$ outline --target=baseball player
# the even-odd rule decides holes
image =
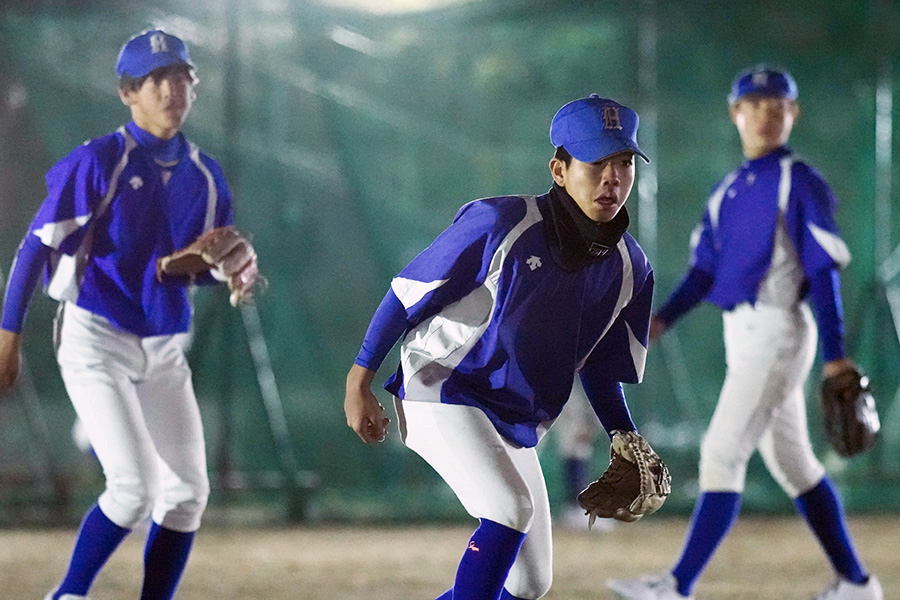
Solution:
[[[749,458],[757,448],[771,474],[790,497],[818,539],[837,575],[836,583],[815,598],[819,600],[882,600],[882,590],[876,577],[868,573],[854,550],[837,490],[814,455],[808,434],[803,389],[815,356],[818,323],[826,377],[855,368],[845,352],[838,270],[851,258],[834,221],[835,197],[819,173],[796,156],[786,144],[799,112],[795,80],[783,70],[759,67],[737,75],[728,98],[731,117],[737,128],[747,161],[716,185],[700,223],[692,235],[692,264],[683,279],[651,321],[650,339],[654,339],[705,298],[723,309],[727,373],[718,403],[702,444],[699,471],[700,494],[681,556],[671,571],[634,580],[610,580],[609,587],[623,598],[650,600],[690,598],[695,582],[736,519]]]
[[[620,382],[637,383],[643,374],[653,286],[652,270],[642,250],[626,230],[630,219],[624,207],[635,177],[635,155],[647,160],[637,143],[638,114],[619,103],[594,95],[565,104],[553,118],[549,136],[557,151],[549,164],[554,187],[540,196],[507,196],[476,200],[461,207],[452,224],[396,276],[370,324],[360,352],[347,377],[345,409],[348,424],[367,444],[385,439],[388,420],[370,388],[376,371],[393,344],[402,337],[400,367],[384,386],[394,397],[402,442],[426,460],[451,487],[469,514],[481,521],[465,549],[453,586],[438,600],[534,600],[544,595],[551,586],[552,557],[550,511],[547,492],[535,446],[564,407],[577,372],[605,430],[635,431]]]
[[[183,40],[157,29],[132,38],[122,47],[117,66],[119,96],[131,112],[131,122],[112,133],[86,142],[51,168],[46,177],[48,192],[20,246],[10,275],[0,327],[0,395],[13,385],[18,374],[22,329],[28,302],[43,273],[48,294],[59,302],[54,338],[62,377],[73,405],[104,472],[107,487],[82,522],[66,575],[47,600],[84,599],[96,575],[125,536],[148,516],[152,517],[144,558],[143,600],[172,599],[188,558],[209,494],[202,424],[184,352],[191,316],[188,292],[190,277],[169,277],[157,271],[157,259],[192,243],[200,234],[232,223],[232,199],[219,164],[192,144],[179,131],[195,100],[195,70]],[[243,285],[226,270],[222,274],[234,291]],[[216,280],[208,273],[196,276],[197,283],[211,283]]]

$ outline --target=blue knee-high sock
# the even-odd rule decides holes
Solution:
[[[843,506],[838,494],[829,478],[825,476],[815,487],[796,498],[794,502],[799,513],[805,518],[827,555],[834,569],[845,578],[854,583],[864,583],[868,576],[855,552],[847,526]]]
[[[451,596],[452,600],[498,600],[511,567],[525,538],[526,534],[487,519],[481,519],[481,523],[472,536],[460,562]]]
[[[195,532],[179,532],[160,526],[154,522],[149,531],[145,548],[144,561],[145,569],[141,600],[171,600],[174,596],[175,592],[185,568],[191,549]]]
[[[514,596],[504,589],[503,589],[500,596],[497,600],[526,600],[521,598]],[[451,589],[446,592],[435,600],[453,600],[453,590]]]
[[[105,515],[96,504],[86,515],[82,522],[67,572],[63,580],[53,596],[55,600],[65,593],[80,596],[86,595],[100,570],[130,530],[116,525]]]
[[[686,542],[680,558],[672,572],[678,583],[678,593],[688,597],[696,581],[708,563],[715,551],[734,523],[738,515],[740,506],[740,494],[736,492],[705,492],[700,496],[694,511]]]

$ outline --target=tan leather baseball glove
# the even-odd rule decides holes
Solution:
[[[234,227],[228,226],[213,229],[203,234],[188,246],[157,260],[157,279],[163,281],[166,276],[186,276],[193,277],[209,270],[214,277],[227,283],[231,292],[230,301],[233,306],[250,300],[258,288],[265,285],[265,279],[259,274],[256,253],[250,241]]]
[[[636,521],[646,514],[653,513],[661,507],[671,490],[671,478],[665,464],[642,436],[635,432],[613,431],[610,450],[610,463],[604,474],[579,494],[577,500],[589,517],[589,528],[597,518],[611,518],[627,522]]]

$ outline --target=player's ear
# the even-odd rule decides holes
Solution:
[[[736,124],[736,121],[738,109],[738,103],[734,102],[729,104],[729,114],[731,119],[734,124]]]
[[[134,102],[133,95],[133,91],[127,88],[119,87],[118,90],[121,101],[127,106],[131,106]]]
[[[549,168],[553,179],[555,183],[562,187],[565,187],[565,177],[566,167],[565,162],[554,156],[549,163]]]

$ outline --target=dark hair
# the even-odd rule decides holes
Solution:
[[[189,77],[195,86],[199,81],[196,75],[194,68],[184,64],[176,64],[159,68],[152,71],[146,75],[141,77],[133,77],[126,74],[120,77],[118,85],[119,89],[130,91],[137,91],[142,87],[148,78],[153,78],[158,81],[158,80],[174,72],[185,72]]]
[[[563,162],[567,166],[571,165],[572,158],[571,154],[562,146],[557,147],[555,153],[553,157]]]

